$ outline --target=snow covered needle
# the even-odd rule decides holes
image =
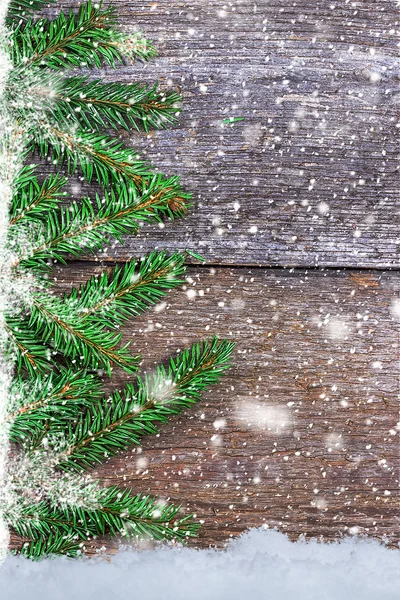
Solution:
[[[12,183],[15,172],[15,163],[19,161],[18,144],[15,125],[7,109],[7,104],[5,98],[6,86],[11,67],[11,63],[7,49],[8,35],[5,25],[7,3],[3,2],[0,6],[0,346],[6,342],[5,324],[6,312],[10,310],[10,293],[12,286],[11,258],[8,244],[9,210],[12,194]],[[6,474],[6,466],[8,451],[8,427],[6,421],[7,401],[12,375],[9,358],[0,353],[0,487],[3,488]],[[5,558],[9,540],[7,524],[0,508],[0,564]]]
[[[180,516],[180,507],[166,504],[126,489],[106,488],[82,472],[140,441],[143,435],[157,433],[157,426],[199,400],[202,389],[216,382],[228,365],[234,344],[213,338],[195,344],[146,377],[139,377],[109,397],[103,396],[99,371],[111,374],[116,365],[130,374],[136,373],[140,361],[121,340],[120,329],[124,322],[160,302],[167,292],[183,282],[184,254],[155,252],[89,280],[61,298],[51,288],[50,272],[54,263],[103,249],[114,238],[122,243],[124,234],[138,234],[142,223],[183,216],[189,207],[189,195],[181,189],[179,178],[158,174],[131,149],[109,134],[109,130],[162,128],[174,123],[180,98],[174,91],[160,91],[157,85],[106,83],[78,72],[81,67],[117,66],[122,60],[146,60],[154,56],[154,47],[139,34],[127,36],[117,30],[114,9],[89,1],[81,4],[76,12],[61,13],[54,19],[36,18],[34,13],[50,0],[11,0],[2,32],[0,90],[1,163],[0,248],[3,266],[0,292],[1,390],[1,483],[0,506],[3,522],[22,538],[19,552],[34,559],[49,554],[80,555],[98,534],[123,535],[133,539],[184,540],[199,528],[190,516]],[[66,178],[75,174],[97,187],[95,193],[67,203]],[[33,161],[33,153],[51,162],[54,171],[43,177]],[[9,439],[13,444],[13,455],[5,469]],[[3,554],[7,543],[7,527],[1,531]]]

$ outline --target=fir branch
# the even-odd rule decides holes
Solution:
[[[170,91],[166,92],[158,92],[157,85],[151,86],[144,84],[103,83],[99,80],[90,80],[83,75],[62,80],[56,85],[52,95],[52,102],[51,106],[52,118],[58,123],[63,123],[67,126],[77,122],[81,128],[96,128],[103,127],[107,124],[115,129],[122,128],[129,130],[130,126],[139,131],[142,127],[146,132],[151,128],[164,128],[175,123],[176,119],[175,114],[180,110],[176,105],[180,100],[179,94]]]
[[[41,373],[51,368],[51,350],[41,342],[40,338],[30,329],[26,320],[22,317],[17,316],[15,317],[8,317],[4,325],[5,330],[8,336],[8,341],[4,350],[4,354],[11,360],[16,359],[16,366],[18,374],[25,370],[31,377],[36,377],[38,373]]]
[[[12,554],[18,554],[24,556],[33,560],[37,560],[46,556],[61,555],[72,557],[76,557],[81,555],[84,549],[84,543],[76,538],[76,535],[67,536],[62,534],[51,534],[45,537],[39,538],[30,542],[26,542],[19,550],[14,550]]]
[[[90,184],[94,176],[102,187],[120,183],[124,180],[140,185],[143,177],[149,177],[153,175],[148,164],[138,158],[134,150],[125,147],[118,139],[114,139],[104,134],[87,131],[65,131],[49,123],[43,123],[43,129],[32,131],[32,150],[36,147],[40,155],[51,160],[52,164],[58,167],[65,165],[69,174],[75,173],[79,166],[86,181]]]
[[[13,21],[28,20],[31,16],[32,13],[35,13],[45,7],[53,3],[57,2],[57,0],[12,0],[9,4],[8,8],[7,15],[6,23],[11,25]]]
[[[37,541],[47,536],[51,537],[55,535],[58,537],[65,536],[68,538],[73,536],[77,539],[87,539],[88,533],[95,534],[96,530],[93,522],[91,527],[81,518],[86,516],[84,511],[73,507],[69,511],[65,509],[55,507],[45,501],[37,503],[31,503],[25,502],[22,506],[18,506],[4,515],[8,523],[15,531],[19,535],[24,538],[29,538],[33,541]]]
[[[13,31],[13,43],[10,51],[14,66],[22,65],[27,66],[38,65],[59,70],[80,67],[100,67],[104,63],[113,67],[125,57],[131,59],[140,58],[146,60],[155,54],[155,50],[149,41],[143,39],[138,33],[130,37],[118,32],[114,29],[115,21],[115,13],[112,7],[102,9],[101,3],[95,4],[90,0],[80,5],[77,15],[71,9],[68,14],[60,13],[55,20],[42,19],[21,24]]]
[[[182,215],[186,209],[186,202],[184,198],[176,198],[177,178],[165,179],[159,175],[149,180],[140,192],[134,187],[117,187],[109,192],[105,192],[103,199],[97,194],[94,201],[84,197],[80,203],[74,202],[67,207],[61,208],[60,212],[49,212],[44,226],[43,239],[38,246],[25,249],[29,256],[20,256],[14,263],[12,267],[39,270],[48,270],[50,261],[56,260],[64,264],[66,255],[78,256],[86,251],[95,252],[108,244],[110,237],[121,241],[124,234],[137,234],[144,222],[161,221],[163,217],[173,218]]]
[[[180,353],[175,359],[171,358],[168,367],[159,366],[154,374],[137,379],[136,385],[128,384],[123,395],[116,391],[108,401],[94,403],[75,425],[70,424],[64,440],[68,447],[61,452],[59,467],[64,470],[80,471],[86,468],[102,462],[119,451],[138,443],[143,435],[157,433],[155,422],[164,422],[199,400],[201,391],[208,386],[217,382],[221,375],[229,366],[229,359],[234,345],[226,341],[220,341],[214,337]]]
[[[181,507],[161,503],[150,496],[132,495],[129,490],[122,490],[115,486],[103,489],[99,493],[99,511],[103,520],[104,532],[109,532],[113,535],[121,534],[129,538],[184,541],[188,537],[195,535],[199,527],[198,523],[193,522],[193,516],[189,515],[180,519],[176,519]],[[92,516],[99,521],[95,514]]]
[[[23,168],[14,184],[14,192],[10,209],[10,227],[11,227],[22,220],[26,221],[37,220],[42,221],[48,219],[48,211],[55,210],[61,201],[65,199],[66,193],[61,191],[67,182],[66,178],[58,174],[54,174],[50,175],[40,184],[35,174],[35,165],[22,167]]]
[[[43,124],[44,130],[33,130],[31,150],[37,149],[41,156],[49,158],[55,166],[66,166],[68,173],[74,174],[79,166],[86,181],[90,183],[94,176],[97,181],[106,191],[111,185],[126,194],[133,185],[140,191],[144,193],[151,187],[153,195],[158,197],[168,192],[168,202],[171,215],[181,216],[186,213],[189,207],[190,194],[183,192],[177,176],[168,179],[161,175],[156,175],[145,161],[140,160],[132,149],[126,147],[118,140],[113,139],[104,134],[81,131],[77,132],[66,132],[59,128]],[[154,189],[156,181],[159,189]]]
[[[161,192],[165,186],[167,192],[173,192],[170,203],[171,211],[180,215],[185,213],[189,207],[188,201],[190,194],[183,192],[179,185],[179,176],[167,179],[160,175],[155,175],[150,166],[144,161],[140,160],[133,149],[125,147],[119,140],[111,138],[105,134],[83,131],[67,132],[50,124],[43,123],[43,130],[32,130],[32,137],[31,150],[37,149],[40,155],[45,158],[49,158],[56,167],[66,165],[68,173],[74,174],[79,166],[86,181],[91,184],[94,176],[101,187],[105,189],[111,186],[128,187],[133,184],[140,190],[145,190],[152,181],[154,195],[158,192],[154,189],[154,181],[158,181]],[[167,186],[173,182],[173,188]]]
[[[99,378],[84,371],[73,371],[69,369],[64,369],[59,373],[52,372],[44,376],[39,374],[33,382],[24,380],[20,377],[13,381],[9,394],[10,400],[7,407],[6,422],[11,422],[10,434],[10,440],[25,445],[38,437],[50,418],[52,427],[63,427],[66,420],[77,419],[83,409],[100,397],[101,387]]]
[[[33,165],[24,167],[14,182],[14,195],[10,209],[9,244],[15,257],[14,276],[26,278],[28,268],[38,279],[31,296],[18,315],[6,316],[7,354],[16,358],[16,377],[6,415],[11,440],[20,444],[25,456],[7,481],[12,494],[6,501],[7,520],[17,533],[30,539],[20,552],[33,558],[54,554],[80,555],[86,540],[101,534],[124,535],[132,538],[181,540],[196,533],[198,526],[190,517],[178,519],[179,506],[160,506],[153,498],[137,496],[117,488],[95,489],[96,501],[64,494],[72,476],[81,479],[81,471],[140,441],[143,435],[157,432],[156,423],[162,423],[200,399],[201,390],[216,381],[228,366],[233,344],[213,338],[192,347],[137,381],[109,398],[100,397],[100,380],[89,371],[104,367],[109,374],[115,364],[132,373],[138,368],[138,357],[130,356],[127,345],[120,347],[121,334],[115,332],[127,317],[135,316],[157,302],[172,288],[179,284],[184,271],[183,256],[154,253],[87,282],[61,299],[44,291],[52,285],[45,272],[54,261],[65,262],[67,257],[100,250],[113,238],[120,242],[125,234],[138,233],[143,223],[184,215],[190,196],[182,191],[177,177],[168,178],[158,174],[131,149],[102,132],[103,127],[144,129],[165,127],[175,121],[179,96],[174,92],[164,92],[145,84],[106,83],[78,75],[65,80],[63,71],[84,67],[113,66],[125,59],[148,58],[154,54],[154,47],[138,33],[128,37],[115,29],[114,11],[87,0],[76,13],[61,14],[55,19],[30,20],[29,14],[53,0],[12,0],[7,18],[10,52],[14,67],[5,85],[5,100],[15,127],[5,133],[7,148],[17,149],[21,158],[36,150],[56,167],[66,166],[69,175],[80,171],[89,184],[96,179],[105,194],[63,206],[65,177],[52,174],[39,183]],[[56,484],[37,495],[36,491],[56,468]]]
[[[73,317],[65,307],[61,299],[42,293],[37,293],[33,299],[30,308],[29,329],[47,344],[52,344],[58,352],[73,361],[79,359],[81,365],[86,368],[105,368],[107,373],[111,375],[112,365],[119,366],[131,374],[138,369],[138,357],[130,355],[128,349],[129,343],[119,348],[122,335],[107,331],[103,331],[93,323],[76,323]]]
[[[118,327],[127,318],[136,316],[161,300],[169,290],[183,283],[181,277],[184,272],[184,256],[176,253],[170,256],[165,252],[154,252],[138,261],[127,262],[123,267],[116,267],[112,273],[108,274],[104,272],[100,277],[93,277],[78,289],[74,288],[69,295],[64,295],[62,302],[69,314],[73,315],[74,321],[78,323],[96,323],[100,328],[109,327]]]
[[[69,506],[62,508],[55,507],[46,502],[35,504],[28,503],[17,510],[5,514],[5,518],[11,527],[21,536],[31,538],[32,542],[27,547],[26,555],[33,557],[38,557],[45,554],[56,554],[61,552],[48,552],[39,542],[44,539],[74,539],[79,548],[79,540],[87,540],[94,536],[107,534],[120,535],[138,540],[146,540],[150,539],[184,541],[188,538],[195,535],[199,527],[191,515],[178,519],[177,517],[181,507],[168,504],[161,504],[151,496],[132,495],[129,490],[122,490],[114,486],[98,490],[96,505],[89,508],[82,506]]]

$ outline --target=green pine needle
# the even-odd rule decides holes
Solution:
[[[118,327],[129,317],[134,317],[145,311],[148,307],[155,304],[161,300],[169,290],[183,283],[182,276],[184,272],[184,257],[177,253],[169,255],[165,252],[154,252],[138,261],[127,262],[123,267],[116,267],[110,274],[104,273],[99,277],[94,276],[85,284],[78,289],[74,289],[69,295],[64,295],[62,302],[65,311],[72,315],[77,323],[95,323],[99,328]]]
[[[118,366],[130,373],[136,372],[138,365],[138,357],[129,355],[128,344],[120,346],[122,334],[103,330],[92,323],[80,323],[75,321],[74,316],[65,311],[61,299],[42,293],[35,296],[31,306],[28,328],[33,331],[47,344],[51,343],[57,350],[72,361],[79,360],[83,367],[95,369],[104,368],[110,376],[113,366]]]
[[[10,434],[10,441],[26,445],[30,439],[36,438],[47,422],[51,420],[53,426],[63,427],[65,420],[76,420],[83,409],[101,397],[101,384],[97,377],[84,371],[74,371],[70,369],[62,369],[60,373],[52,372],[45,375],[40,375],[33,381],[20,378],[15,379],[9,393],[10,399],[7,409],[6,421],[11,423]]]
[[[4,326],[5,330],[8,335],[8,342],[2,350],[9,361],[16,359],[16,368],[18,373],[26,371],[30,377],[34,378],[40,373],[42,373],[52,367],[51,355],[51,351],[29,327],[27,322],[18,317],[8,317]]]
[[[12,553],[19,554],[33,560],[41,559],[45,557],[57,555],[64,555],[70,557],[78,557],[82,555],[84,547],[84,543],[80,540],[76,539],[76,535],[72,535],[68,536],[63,534],[50,534],[37,540],[32,540],[23,544],[22,548]]]
[[[147,164],[138,158],[134,150],[125,147],[119,140],[111,139],[107,135],[82,131],[70,132],[64,131],[60,128],[46,127],[44,133],[36,130],[32,132],[32,150],[35,146],[42,157],[48,157],[56,167],[65,166],[69,174],[75,173],[79,166],[86,181],[91,183],[94,177],[100,185],[106,189],[110,186],[125,187],[134,186],[144,193],[151,187],[153,196],[157,197],[165,192],[169,193],[171,213],[181,215],[187,212],[190,195],[183,192],[179,185],[179,178],[175,177],[167,179],[160,175],[156,176]],[[159,186],[155,190],[155,181]]]
[[[11,56],[14,65],[25,67],[34,65],[56,69],[66,69],[88,67],[94,67],[98,68],[105,64],[113,67],[125,57],[132,60],[138,58],[146,60],[154,56],[155,52],[154,48],[149,41],[144,39],[138,34],[127,36],[115,30],[115,11],[111,6],[103,10],[101,4],[89,1],[80,5],[77,15],[71,10],[66,14],[61,12],[55,20],[43,19],[18,24],[13,33],[13,43],[11,47]]]
[[[112,239],[122,244],[125,235],[138,235],[143,224],[182,217],[189,208],[190,194],[182,190],[179,177],[162,175],[110,132],[122,129],[139,131],[164,128],[176,123],[181,98],[177,92],[160,90],[157,84],[105,82],[78,71],[82,68],[114,67],[126,60],[147,60],[156,53],[151,43],[138,33],[127,35],[117,30],[115,9],[89,1],[53,19],[36,17],[36,12],[53,0],[11,0],[6,21],[8,48],[13,67],[3,87],[9,125],[3,135],[2,148],[25,163],[13,180],[13,195],[9,210],[9,249],[13,277],[19,286],[29,282],[30,290],[5,317],[6,342],[2,348],[6,359],[15,363],[15,376],[11,386],[5,418],[14,449],[5,489],[0,495],[0,509],[10,527],[26,541],[18,552],[33,559],[54,554],[80,556],[98,535],[123,536],[137,540],[166,540],[184,542],[199,531],[192,515],[182,516],[179,507],[114,487],[104,488],[82,472],[139,443],[144,435],[156,434],[159,426],[200,400],[202,391],[217,381],[228,367],[234,344],[215,337],[193,345],[150,373],[127,384],[124,390],[104,397],[101,374],[111,375],[115,366],[136,374],[140,358],[129,353],[129,344],[122,345],[122,324],[160,302],[170,290],[183,283],[185,253],[154,252],[96,276],[61,297],[54,294],[54,282],[49,272],[55,263],[105,250]],[[66,190],[68,175],[96,186],[97,193],[70,202]],[[40,178],[40,167],[31,163],[32,155],[46,161],[54,172]]]
[[[90,80],[83,75],[61,80],[52,93],[53,103],[51,107],[53,119],[59,123],[63,123],[67,126],[78,119],[83,129],[90,129],[103,127],[107,124],[114,129],[122,128],[128,130],[132,127],[139,132],[142,128],[145,132],[152,128],[164,128],[175,123],[175,115],[179,110],[177,104],[181,98],[176,92],[160,92],[157,85],[137,84],[103,83],[99,80]]]
[[[111,138],[107,135],[85,131],[67,131],[58,126],[47,125],[43,122],[43,129],[32,131],[32,149],[35,145],[42,157],[49,157],[53,165],[58,167],[65,165],[68,173],[74,173],[79,166],[86,181],[91,183],[94,177],[100,182],[103,187],[107,187],[111,184],[122,182],[122,178],[140,185],[142,178],[151,176],[151,171],[148,165],[138,158],[134,150],[127,148],[117,139]]]
[[[179,518],[180,506],[161,503],[149,496],[132,495],[129,490],[121,490],[115,486],[97,490],[96,504],[88,509],[83,506],[56,508],[45,502],[34,504],[30,503],[14,508],[13,512],[5,515],[13,529],[22,537],[33,539],[28,554],[34,559],[46,554],[55,554],[66,553],[62,544],[62,552],[53,546],[55,540],[76,541],[71,547],[82,548],[84,542],[89,541],[95,536],[108,534],[121,536],[142,541],[151,539],[181,541],[196,534],[199,527],[191,515]],[[51,550],[43,546],[43,539],[52,539]]]
[[[58,211],[48,212],[43,226],[40,244],[22,248],[24,253],[14,263],[14,268],[21,268],[47,271],[53,261],[64,263],[67,255],[78,256],[87,251],[93,252],[108,246],[110,237],[122,242],[122,235],[139,233],[142,223],[154,221],[159,222],[165,217],[172,219],[183,214],[186,210],[185,198],[177,198],[177,178],[164,179],[161,175],[154,175],[139,191],[133,186],[118,186],[109,192],[104,192],[103,198],[96,194],[95,201],[85,198],[79,202],[74,202]],[[14,236],[18,237],[18,231],[10,229]]]
[[[14,184],[15,188],[12,200],[10,219],[10,227],[22,221],[29,223],[33,220],[46,221],[48,216],[48,212],[56,209],[61,201],[65,199],[65,192],[60,191],[66,185],[67,179],[59,174],[51,174],[40,184],[35,174],[35,166],[25,166]]]
[[[221,375],[229,366],[229,358],[233,348],[233,343],[212,338],[187,349],[171,359],[167,369],[162,365],[158,366],[154,374],[142,378],[138,377],[135,385],[128,383],[122,395],[116,391],[111,398],[93,403],[75,424],[70,424],[65,439],[66,448],[60,455],[60,469],[78,471],[102,462],[119,451],[139,443],[142,435],[151,435],[159,433],[155,423],[164,423],[170,418],[198,401],[202,390],[218,381]]]
[[[12,0],[8,6],[7,17],[6,22],[12,25],[13,21],[27,20],[32,17],[32,13],[39,11],[43,8],[52,3],[54,3],[58,0]]]

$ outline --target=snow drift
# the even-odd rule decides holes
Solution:
[[[400,551],[389,549],[376,541],[349,538],[339,543],[298,542],[293,544],[282,532],[259,530],[251,530],[230,544],[227,551],[201,550],[182,548],[162,548],[146,551],[122,550],[109,561],[102,558],[75,560],[63,558],[46,559],[36,563],[20,557],[9,557],[0,570],[0,586],[4,600],[111,600],[324,600],[400,600]]]

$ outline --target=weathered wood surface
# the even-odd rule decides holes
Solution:
[[[200,404],[160,429],[160,437],[144,437],[142,446],[115,458],[96,471],[106,483],[127,486],[181,503],[186,511],[195,511],[205,525],[197,545],[223,545],[229,538],[251,526],[274,526],[294,537],[302,534],[330,539],[357,532],[388,539],[391,543],[400,542],[399,443],[399,385],[398,352],[399,346],[398,305],[394,303],[400,287],[400,274],[379,272],[303,271],[190,267],[186,289],[172,291],[166,302],[125,326],[124,341],[132,340],[134,351],[144,355],[143,370],[149,370],[178,350],[213,332],[238,342],[231,370],[220,384],[209,390]],[[66,290],[102,269],[89,264],[77,264],[57,270],[58,290]],[[127,376],[116,372],[111,385],[121,387]],[[188,288],[198,293],[192,300],[187,297]]]
[[[398,91],[399,75],[398,42],[395,31],[399,16],[395,0],[340,2],[329,0],[243,0],[219,5],[210,0],[172,1],[114,0],[125,30],[140,29],[155,41],[160,57],[146,65],[139,64],[101,73],[110,80],[137,81],[162,81],[162,85],[179,89],[185,97],[180,122],[174,131],[154,132],[148,135],[128,135],[126,140],[167,174],[181,173],[186,188],[194,193],[195,207],[189,217],[162,230],[146,227],[141,239],[129,239],[127,245],[113,249],[113,257],[119,259],[158,247],[190,248],[203,254],[207,261],[215,264],[398,267],[400,236],[398,157]],[[241,123],[222,126],[222,120],[228,117],[245,117]],[[61,1],[52,11],[78,4],[75,0]]]
[[[187,287],[199,292],[190,300],[184,290],[172,292],[163,311],[152,311],[126,326],[125,336],[144,357],[144,370],[203,336],[215,333],[238,342],[233,367],[223,381],[208,392],[200,405],[162,428],[160,437],[144,439],[141,448],[114,458],[97,472],[105,481],[173,500],[205,521],[200,539],[192,544],[221,546],[249,526],[275,526],[295,538],[301,534],[332,539],[357,532],[399,543],[399,340],[399,273],[384,272],[385,267],[398,268],[400,235],[396,136],[397,124],[398,46],[395,31],[399,11],[393,0],[346,2],[319,0],[272,0],[232,2],[218,7],[209,0],[143,2],[114,0],[125,28],[139,28],[155,41],[161,55],[155,61],[101,72],[108,80],[160,80],[163,86],[180,89],[184,96],[183,111],[175,130],[125,137],[165,173],[181,173],[187,189],[193,192],[195,205],[190,216],[163,229],[145,227],[142,235],[110,250],[103,264],[159,248],[190,248],[203,254],[210,266],[189,267]],[[60,291],[88,278],[101,265],[79,261],[56,272]],[[285,265],[359,268],[364,270],[284,270]],[[221,126],[226,117],[245,117],[241,123]],[[57,3],[50,11],[78,4],[70,0]],[[112,385],[123,386],[124,375],[115,372]]]

